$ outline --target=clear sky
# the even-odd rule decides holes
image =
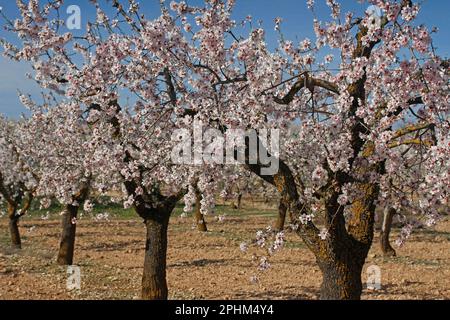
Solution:
[[[249,15],[253,16],[254,21],[261,19],[267,30],[267,40],[271,46],[277,46],[277,35],[273,28],[275,17],[283,17],[282,30],[286,38],[294,40],[306,37],[314,38],[312,31],[312,21],[313,17],[306,5],[306,0],[236,0],[236,6],[234,12],[234,18],[238,21]],[[39,98],[40,89],[33,81],[26,78],[25,74],[32,71],[30,66],[26,63],[17,63],[0,56],[0,113],[16,118],[25,110],[18,100],[17,93],[18,88],[24,93],[29,93],[35,98]],[[438,53],[444,57],[450,57],[450,16],[450,0],[420,0],[423,2],[422,9],[418,19],[418,23],[438,27],[440,31],[434,38]],[[81,9],[82,26],[88,19],[92,20],[95,14],[88,0],[66,0],[62,11],[63,15],[69,5],[77,4]],[[159,0],[141,0],[142,11],[148,19],[159,15]],[[4,14],[13,20],[19,14],[14,0],[0,0],[0,5]],[[361,13],[367,9],[367,3],[361,4],[356,0],[341,0],[343,7],[343,12],[350,10]],[[317,7],[316,12],[320,18],[328,19],[329,11],[325,4],[325,0],[316,0]],[[2,29],[0,31],[0,38],[6,38],[14,42],[14,37]],[[190,4],[198,4],[203,0],[186,0]],[[106,0],[98,0],[102,7],[107,7]],[[4,25],[4,21],[0,16],[0,26]]]

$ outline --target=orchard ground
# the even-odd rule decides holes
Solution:
[[[209,232],[203,233],[194,230],[192,217],[182,218],[180,214],[182,208],[178,207],[171,219],[169,230],[168,271],[169,299],[317,299],[321,276],[312,254],[296,234],[286,233],[287,244],[285,248],[270,259],[272,268],[260,275],[258,284],[251,283],[249,278],[257,273],[256,267],[252,260],[252,249],[246,253],[240,252],[239,243],[251,240],[255,232],[275,223],[276,210],[247,201],[243,210],[234,210],[227,206],[218,207],[219,214],[226,215],[225,221],[218,221],[217,216],[207,216]],[[110,220],[97,221],[85,216],[78,221],[75,257],[75,263],[81,267],[81,291],[70,291],[66,289],[67,269],[55,263],[60,234],[60,218],[55,209],[47,221],[40,218],[46,212],[34,211],[20,222],[24,248],[19,251],[10,248],[6,216],[0,219],[0,299],[138,299],[140,295],[145,233],[144,223],[131,212],[114,206],[95,209],[110,213]],[[366,268],[374,264],[381,268],[381,291],[364,291],[362,299],[450,299],[450,221],[448,217],[433,230],[417,230],[403,248],[397,248],[398,257],[386,258],[381,255],[377,236],[369,254],[363,274],[363,282],[367,279]],[[394,228],[391,239],[395,239],[400,230]]]

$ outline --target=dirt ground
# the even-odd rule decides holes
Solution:
[[[140,285],[143,262],[145,231],[143,223],[137,219],[128,220],[117,218],[106,221],[95,221],[89,218],[78,221],[75,262],[81,269],[81,291],[70,291],[66,289],[67,269],[55,264],[60,231],[60,223],[56,216],[46,221],[35,217],[25,217],[20,225],[23,239],[23,249],[18,251],[10,248],[6,217],[0,218],[0,299],[139,299]],[[249,278],[257,273],[257,268],[251,259],[252,253],[242,253],[238,244],[252,239],[256,231],[274,223],[274,215],[258,215],[254,211],[243,215],[230,215],[222,222],[209,216],[209,232],[203,233],[193,230],[191,218],[172,217],[169,230],[168,279],[170,299],[317,299],[321,276],[313,256],[295,234],[288,234],[285,248],[270,259],[273,268],[260,275],[259,283],[253,284]],[[381,256],[377,239],[369,255],[363,274],[365,280],[368,266],[377,265],[381,270],[381,291],[364,290],[363,299],[450,299],[450,221],[445,221],[432,231],[418,230],[405,246],[397,250],[399,257],[385,258]],[[393,239],[399,230],[394,230]]]

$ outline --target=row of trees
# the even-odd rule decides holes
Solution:
[[[96,1],[92,1],[97,13],[97,20],[88,22],[84,36],[72,36],[58,19],[62,1],[52,1],[41,6],[37,0],[30,0],[27,4],[19,0],[20,19],[7,22],[7,29],[19,35],[20,46],[4,41],[5,55],[13,59],[30,61],[33,65],[36,82],[51,92],[44,106],[38,107],[25,96],[21,99],[34,112],[30,122],[24,122],[25,130],[19,130],[15,139],[24,143],[17,152],[24,172],[11,186],[26,191],[13,194],[54,196],[67,207],[65,240],[74,238],[76,212],[90,189],[101,195],[111,190],[122,190],[124,206],[132,206],[145,223],[147,232],[142,297],[149,299],[166,299],[168,290],[165,278],[168,222],[175,205],[183,196],[187,206],[196,202],[201,204],[200,215],[212,211],[219,189],[234,174],[223,164],[200,163],[193,165],[172,163],[170,156],[177,141],[171,138],[176,129],[192,130],[197,119],[227,136],[229,129],[281,130],[280,153],[274,155],[279,161],[279,170],[273,174],[263,174],[266,164],[258,155],[256,164],[250,161],[254,157],[246,140],[243,169],[276,188],[280,201],[280,212],[288,212],[291,224],[315,256],[323,275],[321,299],[359,299],[362,291],[361,272],[373,239],[376,207],[387,208],[388,212],[407,209],[417,223],[432,225],[439,219],[439,208],[446,204],[449,188],[448,63],[435,53],[430,30],[413,22],[420,8],[411,1],[372,0],[381,10],[382,16],[343,14],[338,1],[330,0],[331,20],[324,22],[314,21],[315,41],[308,39],[295,43],[282,37],[276,50],[270,50],[265,38],[265,30],[247,19],[238,27],[231,17],[234,1],[206,0],[203,6],[191,6],[184,2],[161,3],[161,15],[153,20],[146,18],[135,1],[111,1],[113,12],[109,17]],[[410,233],[411,221],[401,233],[405,238]],[[9,197],[11,205],[22,199]],[[281,19],[276,20],[276,29],[281,29]],[[130,97],[127,107],[122,102],[124,97]],[[314,1],[307,1],[314,13]]]

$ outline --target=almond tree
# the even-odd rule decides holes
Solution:
[[[95,110],[99,120],[96,149],[98,162],[105,161],[102,169],[117,168],[136,211],[146,222],[148,232],[143,297],[167,298],[165,282],[165,257],[168,216],[177,198],[163,196],[151,186],[163,182],[175,187],[189,182],[190,172],[197,172],[198,168],[177,169],[163,161],[171,145],[165,135],[175,128],[190,128],[194,119],[202,121],[226,134],[229,128],[255,129],[262,135],[264,130],[289,127],[294,122],[299,123],[298,132],[282,140],[277,174],[263,174],[266,166],[260,157],[256,163],[250,163],[250,149],[247,143],[246,168],[277,189],[298,234],[314,254],[323,275],[321,299],[359,299],[362,291],[361,272],[373,239],[376,206],[383,207],[392,189],[388,181],[395,181],[396,169],[408,167],[406,158],[415,160],[428,171],[416,171],[408,176],[418,186],[419,206],[415,197],[397,197],[389,206],[398,207],[398,201],[410,201],[416,215],[432,224],[438,219],[438,207],[446,202],[449,189],[448,165],[449,141],[447,64],[433,50],[430,29],[414,23],[420,7],[411,1],[370,0],[382,11],[380,15],[366,14],[359,17],[350,12],[342,14],[337,0],[326,1],[331,10],[331,20],[325,23],[314,20],[315,41],[305,39],[298,43],[281,38],[278,49],[271,51],[265,40],[265,30],[246,19],[240,31],[231,17],[234,1],[206,0],[204,6],[194,7],[184,2],[171,2],[170,9],[163,7],[161,16],[153,20],[147,20],[134,0],[126,10],[120,1],[112,1],[116,14],[108,17],[96,2],[97,21],[88,24],[86,36],[74,38],[70,33],[60,34],[59,22],[50,19],[48,13],[59,8],[60,0],[41,7],[35,0],[27,6],[18,0],[21,17],[9,27],[23,39],[21,48],[5,43],[6,54],[12,58],[32,61],[41,85]],[[132,115],[117,103],[125,93],[136,98]],[[203,199],[206,211],[215,202],[213,189],[203,187]],[[219,175],[207,175],[214,168],[204,167],[202,171],[205,186],[213,185]],[[79,53],[82,64],[74,62],[73,54]],[[436,144],[428,149],[428,140],[436,138]],[[282,19],[276,19],[275,28],[280,29]],[[314,0],[306,2],[312,9]]]
[[[180,174],[175,174],[169,162],[171,146],[169,133],[174,124],[174,111],[177,107],[177,98],[171,74],[178,66],[169,64],[163,56],[156,56],[150,50],[157,50],[158,41],[164,40],[165,35],[158,30],[168,30],[174,27],[172,22],[162,18],[147,24],[149,32],[145,39],[123,35],[119,26],[112,28],[108,19],[97,4],[97,20],[87,25],[85,36],[75,40],[70,33],[59,34],[61,22],[50,17],[59,10],[62,2],[58,1],[47,3],[41,7],[38,1],[17,1],[21,17],[14,22],[7,20],[7,28],[17,33],[24,45],[20,48],[5,42],[5,54],[13,59],[32,61],[36,80],[43,87],[71,102],[78,109],[69,111],[71,119],[79,119],[81,110],[85,113],[88,126],[93,130],[87,145],[82,144],[90,158],[84,158],[84,171],[96,177],[92,190],[101,194],[123,184],[124,206],[133,206],[136,212],[144,221],[147,231],[144,268],[142,283],[142,298],[147,299],[167,299],[166,270],[167,231],[170,214],[184,192],[182,187],[185,181]],[[136,100],[131,109],[119,105],[120,94],[127,94]],[[117,15],[124,15],[133,30],[137,30],[137,25],[129,20],[125,11],[120,7]],[[64,123],[64,114],[54,117],[56,123]],[[73,130],[82,130],[83,125],[75,124]],[[53,160],[44,156],[43,161],[48,162]],[[172,42],[178,44],[178,39],[174,38]],[[71,196],[82,195],[76,193]]]
[[[262,164],[248,164],[248,169],[275,186],[288,205],[291,219],[297,222],[297,232],[314,254],[323,275],[321,299],[359,299],[362,291],[361,272],[373,239],[376,206],[384,207],[387,193],[392,193],[389,183],[411,159],[429,170],[420,172],[402,171],[417,187],[415,191],[419,198],[402,196],[389,205],[395,207],[400,205],[397,201],[409,201],[415,215],[431,224],[438,218],[438,208],[447,201],[449,186],[448,167],[449,141],[447,64],[433,50],[430,29],[413,24],[420,6],[409,1],[369,1],[380,8],[382,16],[368,15],[358,17],[351,13],[341,14],[338,1],[327,1],[332,13],[332,21],[325,23],[314,21],[315,41],[305,39],[298,44],[282,39],[278,51],[270,52],[264,38],[264,29],[251,27],[249,37],[240,36],[233,29],[234,24],[230,16],[233,2],[207,1],[205,7],[193,8],[182,2],[172,2],[172,9],[192,35],[193,43],[187,65],[191,66],[193,95],[188,104],[198,106],[198,112],[218,120],[221,127],[229,128],[237,125],[255,128],[275,128],[299,121],[299,132],[283,142],[279,172],[273,175],[261,175]],[[323,217],[324,225],[321,229],[314,217]],[[194,30],[189,24],[193,19],[199,27]],[[435,146],[428,148],[429,142],[435,136]],[[277,19],[275,28],[280,28],[281,19]],[[330,64],[335,59],[336,68]]]
[[[24,153],[22,137],[23,131],[23,124],[17,121],[7,120],[4,116],[0,115],[0,199],[6,203],[12,247],[21,248],[21,239],[18,224],[21,217],[26,214],[30,208],[37,182],[35,174],[35,166],[29,164]]]
[[[133,114],[119,107],[117,102],[113,102],[115,112],[107,112],[109,104],[98,104],[95,110],[91,109],[88,120],[94,128],[94,137],[90,147],[91,153],[91,159],[87,162],[97,177],[96,189],[101,193],[122,186],[123,201],[125,208],[132,207],[143,220],[146,228],[145,255],[142,283],[142,299],[167,299],[168,293],[166,277],[167,234],[170,217],[175,206],[185,193],[186,181],[182,174],[177,173],[177,167],[170,165],[170,152],[172,147],[168,140],[165,125],[170,126],[170,112],[163,119],[158,109],[152,114],[135,107]],[[155,125],[155,119],[161,120]],[[153,131],[154,137],[148,134]],[[112,116],[104,116],[108,113]]]
[[[35,195],[40,197],[43,204],[50,204],[52,199],[56,199],[64,208],[62,219],[62,232],[57,261],[60,265],[71,265],[73,261],[78,210],[87,199],[92,179],[90,168],[85,165],[90,155],[87,151],[91,136],[91,131],[83,117],[83,110],[75,103],[61,103],[54,106],[47,105],[38,107],[28,98],[22,97],[22,100],[33,113],[30,119],[25,122],[22,138],[29,147],[26,153],[28,157],[36,166],[35,175],[39,177],[39,182],[35,190]]]
[[[171,54],[161,49],[162,44],[182,53],[181,32],[166,13],[154,21],[141,20],[138,25],[130,19],[129,14],[116,1],[117,17],[125,20],[134,32],[145,32],[144,38],[123,33],[117,23],[115,27],[97,4],[97,21],[88,23],[85,36],[75,40],[70,33],[59,34],[61,22],[51,17],[60,10],[61,0],[47,3],[41,7],[38,1],[17,1],[21,17],[13,22],[6,19],[6,28],[17,33],[24,45],[19,48],[3,40],[6,56],[14,60],[26,60],[32,62],[35,73],[34,79],[44,88],[51,90],[53,94],[66,101],[68,115],[64,115],[61,109],[49,109],[48,117],[39,111],[35,112],[33,125],[36,132],[43,134],[42,143],[47,143],[53,132],[41,132],[38,127],[49,122],[56,127],[57,141],[61,146],[49,144],[48,156],[37,148],[35,157],[42,163],[42,180],[40,193],[59,196],[68,207],[64,222],[67,232],[63,232],[62,248],[67,237],[72,244],[66,251],[72,251],[75,228],[75,214],[82,198],[87,193],[65,181],[64,175],[51,175],[56,169],[53,163],[65,158],[66,152],[71,160],[84,162],[84,167],[75,171],[77,185],[89,181],[88,177],[95,176],[93,191],[103,194],[123,184],[124,206],[131,206],[144,221],[147,231],[142,289],[142,298],[147,299],[166,299],[168,295],[166,276],[167,231],[170,216],[175,206],[196,173],[183,168],[178,171],[170,161],[172,147],[170,134],[178,120],[175,116],[184,110],[179,104],[180,96],[184,89],[175,83],[173,74],[182,73],[185,68],[168,59]],[[202,193],[214,192],[205,176],[200,176],[198,185]],[[86,144],[83,137],[69,135],[84,131],[87,124],[93,131]],[[119,104],[121,95],[127,95],[134,100],[132,106],[124,107]],[[83,112],[87,116],[85,124],[80,118]],[[74,143],[77,147],[71,151],[69,143]],[[78,159],[73,159],[78,152],[82,153]],[[210,210],[206,202],[203,210]]]

